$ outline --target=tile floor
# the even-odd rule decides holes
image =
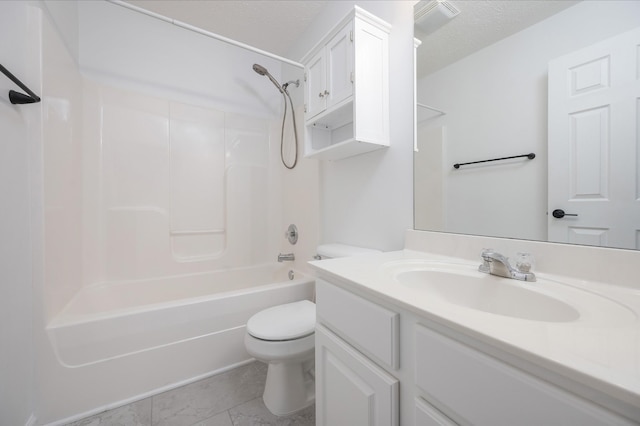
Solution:
[[[262,397],[266,375],[266,365],[257,361],[252,363],[206,379],[141,400],[137,402],[70,423],[66,426],[258,426],[315,426],[315,405],[287,417],[278,417],[271,414],[263,404]]]

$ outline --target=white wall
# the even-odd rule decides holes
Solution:
[[[546,20],[490,46],[418,81],[418,101],[443,110],[447,115],[418,122],[419,136],[429,128],[445,127],[443,175],[445,199],[444,203],[445,231],[541,240],[547,240],[547,63],[552,59],[632,28],[639,25],[640,3],[631,1],[584,1]],[[454,169],[454,163],[530,153],[536,153],[536,159]],[[438,201],[431,202],[426,194],[418,204],[436,206]],[[428,151],[426,140],[421,140],[421,146]]]
[[[289,57],[299,60],[341,19],[350,11],[355,4],[379,17],[392,25],[389,44],[390,48],[390,120],[391,146],[386,149],[334,162],[323,162],[319,163],[320,242],[337,242],[386,250],[400,249],[403,245],[404,231],[412,227],[413,221],[413,166],[413,5],[414,1],[343,1],[330,3],[291,50]]]
[[[1,74],[0,77],[0,128],[2,132],[0,147],[0,198],[2,202],[2,220],[0,226],[0,343],[0,425],[23,425],[28,422],[34,410],[33,384],[34,374],[33,321],[32,317],[33,299],[31,264],[30,200],[29,177],[29,149],[34,136],[29,127],[39,116],[39,105],[11,105],[8,99],[8,90],[22,91]],[[38,64],[39,10],[29,2],[9,1],[0,3],[0,39],[12,41],[0,43],[0,56],[3,65],[36,93],[40,94]]]

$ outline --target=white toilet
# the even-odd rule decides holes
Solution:
[[[266,407],[274,414],[280,416],[288,415],[311,405],[315,399],[314,363],[315,339],[315,303],[306,300],[266,308],[252,316],[247,323],[245,338],[245,345],[248,353],[258,360],[268,363],[267,375],[263,399]],[[337,244],[326,244],[318,247],[318,254],[323,258],[343,257],[376,252],[375,250]]]

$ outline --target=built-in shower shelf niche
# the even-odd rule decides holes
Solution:
[[[338,160],[389,146],[389,79],[388,40],[390,25],[356,6],[353,10],[328,33],[303,59],[305,66],[305,136],[304,151],[305,157],[323,160]]]

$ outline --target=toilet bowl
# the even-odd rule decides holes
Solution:
[[[268,364],[267,375],[263,399],[265,406],[276,416],[285,416],[307,407],[315,402],[315,382],[314,378],[315,358],[315,304],[307,300],[267,308],[253,315],[246,324],[245,345],[248,353],[257,359]],[[374,250],[337,244],[318,246],[318,254],[322,259],[378,252]]]
[[[267,308],[248,319],[245,345],[248,353],[258,360],[268,363],[267,376],[263,398],[266,407],[275,415],[284,416],[300,410],[312,404],[315,399],[315,393],[313,376],[314,360],[314,352],[315,304],[307,300]]]

